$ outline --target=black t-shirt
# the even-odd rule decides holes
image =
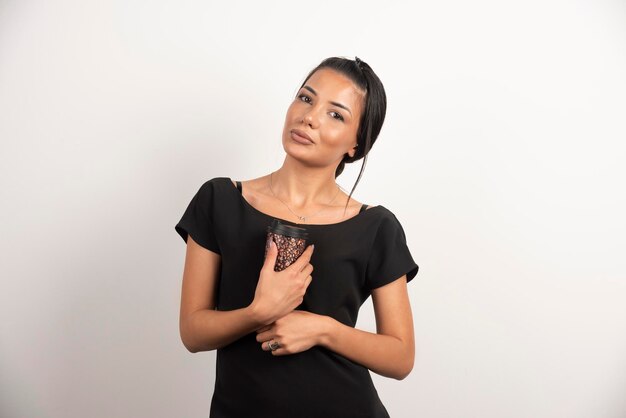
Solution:
[[[216,377],[210,413],[211,418],[269,417],[276,418],[368,417],[381,418],[389,416],[379,397],[367,368],[321,346],[317,346],[300,353],[278,356],[262,350],[255,331],[217,350]],[[299,309],[331,317],[344,324],[355,327],[359,308],[371,294],[371,290],[396,280],[406,274],[408,282],[417,274],[418,268],[407,246],[404,230],[395,215],[380,204],[362,211],[356,216],[335,224],[299,224],[280,218],[281,223],[307,228],[309,235],[306,245],[316,244],[310,262],[314,266],[313,277]],[[217,177],[205,182],[194,196],[175,229],[186,242],[188,234],[201,246],[222,256],[216,299],[217,309],[224,311],[244,308],[253,301],[259,276],[264,260],[267,227],[275,218],[251,206],[228,177]]]

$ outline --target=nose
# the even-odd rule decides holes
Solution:
[[[317,126],[317,122],[316,109],[312,107],[302,115],[302,122],[314,128]]]

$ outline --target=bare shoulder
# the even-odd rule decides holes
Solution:
[[[241,180],[231,179],[233,186],[237,187],[237,182],[241,184],[243,188],[247,189],[246,190],[246,191],[250,191],[252,190],[254,192],[258,191],[260,184],[261,186],[262,179],[265,177],[261,177],[261,178],[245,180]]]
[[[237,181],[241,184],[244,194],[250,198],[255,199],[260,197],[259,194],[263,195],[266,194],[265,188],[269,189],[269,175],[260,177],[246,180],[241,180],[231,179],[235,188],[237,185]],[[268,189],[267,194],[270,191]]]
[[[269,181],[269,175],[264,176],[252,179],[244,180],[230,179],[235,187],[237,182],[242,183],[242,186],[249,190],[258,191],[261,186],[265,183]]]
[[[235,187],[237,186],[236,182],[239,182],[241,186],[241,194],[247,202],[258,210],[265,213],[271,213],[279,216],[280,212],[274,212],[277,210],[272,203],[269,188],[269,175],[246,180],[241,180],[231,179]]]
[[[355,202],[354,205],[360,209],[363,206],[365,206],[365,210],[368,210],[373,208],[377,206],[375,205],[373,205],[365,204],[355,200],[354,198],[351,198],[351,201]],[[347,196],[346,197],[347,199]]]

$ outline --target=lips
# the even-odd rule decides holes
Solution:
[[[296,129],[292,129],[291,133],[296,135],[301,138],[305,140],[307,140],[313,143],[311,137],[304,132],[300,130]]]

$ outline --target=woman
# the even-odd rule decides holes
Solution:
[[[247,181],[236,181],[224,176],[205,181],[193,198],[175,229],[187,243],[181,300],[180,329],[183,344],[192,353],[217,349],[216,378],[210,417],[290,417],[389,417],[373,385],[369,371],[400,380],[409,375],[414,363],[414,341],[412,315],[406,286],[419,270],[406,245],[405,232],[394,214],[383,206],[368,206],[351,198],[341,190],[335,180],[346,164],[366,157],[382,128],[387,105],[384,87],[369,65],[362,61],[335,57],[327,59],[310,72],[287,111],[281,142],[286,153],[282,167],[267,175]],[[307,228],[309,245],[301,256],[285,270],[274,272],[277,249],[272,243],[264,256],[266,229],[274,218],[289,225]],[[378,328],[376,333],[355,329],[359,307],[371,294]]]

